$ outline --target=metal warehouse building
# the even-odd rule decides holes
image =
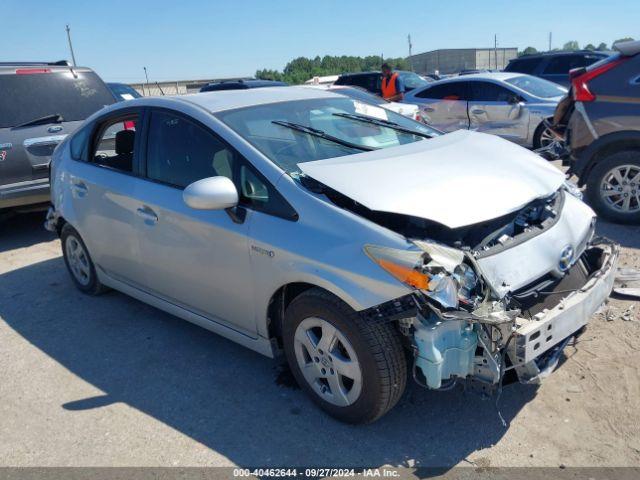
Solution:
[[[517,57],[517,48],[471,48],[467,49],[440,49],[410,56],[408,59],[415,72],[422,74],[434,73],[436,70],[441,74],[446,74],[457,73],[463,70],[481,69],[502,70],[508,64],[509,60]]]

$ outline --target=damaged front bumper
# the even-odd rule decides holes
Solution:
[[[612,291],[619,250],[617,245],[604,239],[591,241],[575,266],[583,270],[579,285],[566,290],[561,286],[550,292],[540,291],[533,294],[540,297],[536,304],[527,306],[527,311],[510,315],[496,316],[494,311],[487,312],[484,316],[465,312],[440,312],[435,309],[419,309],[415,318],[402,320],[403,330],[411,339],[415,355],[414,376],[418,382],[431,389],[441,389],[459,379],[482,384],[484,391],[501,384],[506,371],[514,370],[522,383],[537,383],[554,369],[560,355],[570,339],[578,334],[604,302]]]

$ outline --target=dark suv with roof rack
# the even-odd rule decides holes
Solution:
[[[542,78],[562,85],[568,87],[570,86],[569,71],[576,68],[583,68],[603,59],[611,54],[606,52],[585,50],[587,51],[568,51],[550,52],[523,56],[510,61],[503,71],[528,74]]]
[[[90,115],[104,106],[115,102],[114,96],[98,75],[88,68],[71,66],[65,61],[53,62],[0,62],[0,90],[2,94],[0,105],[0,210],[8,208],[20,208],[49,202],[49,186],[48,169],[51,155],[54,149],[66,136],[74,131]]]

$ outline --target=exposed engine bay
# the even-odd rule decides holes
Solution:
[[[619,247],[608,240],[594,237],[595,224],[593,212],[577,198],[579,194],[566,186],[550,195],[533,201],[514,212],[479,224],[453,228],[425,219],[394,213],[374,211],[311,179],[306,179],[305,186],[323,194],[334,203],[406,237],[416,247],[408,252],[367,244],[364,249],[371,259],[399,280],[414,289],[411,299],[398,302],[393,316],[374,307],[374,316],[397,322],[414,354],[413,376],[418,383],[430,389],[447,389],[461,379],[487,393],[501,386],[506,373],[515,373],[521,382],[530,383],[538,382],[552,371],[569,339],[579,334],[590,318],[611,292]]]

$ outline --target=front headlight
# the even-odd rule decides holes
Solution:
[[[466,304],[472,304],[474,300],[473,292],[478,283],[478,279],[473,269],[464,263],[464,255],[461,251],[440,245],[426,242],[413,242],[422,250],[403,250],[366,244],[364,251],[373,261],[401,282],[408,286],[419,290],[446,308],[458,308],[460,302]]]
[[[572,181],[570,180],[565,180],[564,184],[563,185],[564,190],[566,191],[577,198],[581,200],[583,199],[583,194],[578,185]]]

